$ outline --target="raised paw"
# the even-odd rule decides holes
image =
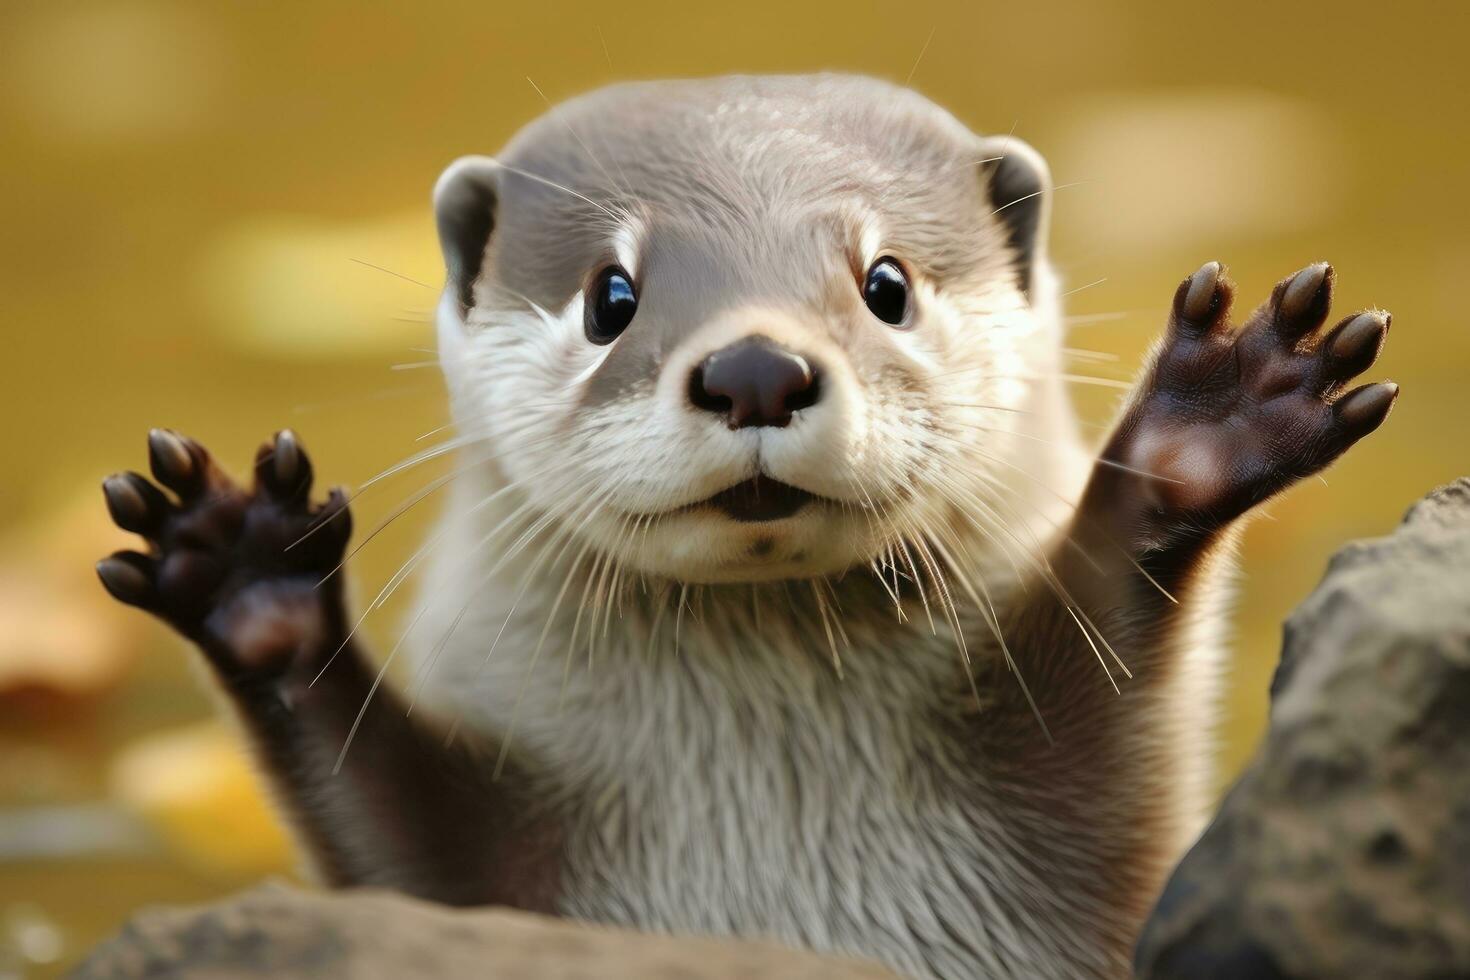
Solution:
[[[340,564],[352,529],[344,493],[333,489],[322,506],[309,503],[313,467],[294,433],[284,429],[257,453],[253,489],[244,491],[219,469],[201,445],[170,430],[156,429],[149,433],[148,450],[152,475],[172,496],[136,472],[111,475],[102,483],[106,503],[115,524],[144,537],[148,551],[119,551],[96,565],[102,584],[117,600],[146,609],[198,644],[216,666],[229,675],[278,673],[296,664],[308,669],[345,636]]]
[[[1348,383],[1375,361],[1387,336],[1392,316],[1376,309],[1354,313],[1324,332],[1336,278],[1328,263],[1315,263],[1280,281],[1269,298],[1237,329],[1228,321],[1234,290],[1219,263],[1209,262],[1181,283],[1174,298],[1168,332],[1123,422],[1101,457],[1129,476],[1113,482],[1113,491],[1132,494],[1145,505],[1136,519],[1158,526],[1141,528],[1147,538],[1179,528],[1209,533],[1295,481],[1320,470],[1385,421],[1399,392],[1395,383],[1383,382],[1346,390]]]

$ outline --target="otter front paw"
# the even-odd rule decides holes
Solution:
[[[1211,262],[1183,281],[1175,294],[1168,331],[1133,403],[1100,459],[1113,465],[1111,477],[1101,481],[1116,507],[1122,499],[1136,544],[1144,551],[1168,546],[1172,541],[1209,535],[1295,481],[1327,466],[1359,439],[1381,426],[1399,393],[1391,382],[1365,385],[1344,393],[1347,382],[1374,363],[1386,338],[1391,316],[1376,310],[1354,313],[1325,333],[1320,331],[1331,304],[1335,275],[1328,263],[1314,264],[1283,280],[1240,329],[1232,328],[1228,316],[1234,292],[1219,263]]]
[[[102,486],[109,511],[118,526],[144,536],[149,552],[121,551],[99,562],[96,569],[105,588],[118,600],[147,610],[197,644],[226,681],[267,680],[318,669],[343,641],[345,616],[339,567],[352,526],[343,491],[333,489],[324,505],[311,506],[312,465],[293,432],[281,431],[256,454],[254,488],[248,492],[234,485],[199,444],[168,430],[155,429],[148,435],[150,466],[157,481],[176,495],[172,500],[140,474],[130,472],[107,478]]]

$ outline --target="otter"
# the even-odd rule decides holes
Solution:
[[[113,520],[149,544],[102,560],[97,571],[112,596],[158,616],[198,647],[226,692],[314,869],[331,886],[382,885],[446,904],[496,904],[644,930],[758,937],[876,960],[910,977],[1126,976],[1132,941],[1169,866],[1198,828],[1209,792],[1222,576],[1244,515],[1382,425],[1399,392],[1391,382],[1348,387],[1379,355],[1391,318],[1368,309],[1324,329],[1337,277],[1320,261],[1286,277],[1239,327],[1230,320],[1234,286],[1213,260],[1178,284],[1161,338],[1111,434],[1096,453],[1084,444],[1066,397],[1059,284],[1046,255],[1052,183],[1041,155],[1011,136],[980,137],[916,92],[859,77],[817,75],[622,84],[573,99],[528,126],[497,156],[460,159],[437,182],[434,205],[447,275],[437,316],[438,346],[457,432],[418,458],[457,453],[440,525],[403,571],[421,574],[421,596],[403,647],[418,667],[412,690],[397,690],[357,640],[341,569],[352,521],[343,491],[312,502],[313,467],[297,435],[283,430],[259,450],[250,489],[234,483],[198,442],[161,428],[147,438],[153,480],[128,472],[103,483]]]

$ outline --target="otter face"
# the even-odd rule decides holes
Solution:
[[[462,433],[484,442],[525,526],[562,530],[565,548],[597,552],[632,570],[693,582],[763,581],[941,559],[962,523],[997,508],[998,470],[1014,452],[1005,436],[1012,413],[1023,412],[1039,364],[1056,347],[1042,250],[1047,178],[1039,157],[1014,140],[982,140],[915,94],[863,79],[818,76],[617,86],[567,104],[526,129],[498,159],[467,158],[449,168],[435,192],[449,278],[441,313],[441,351]]]

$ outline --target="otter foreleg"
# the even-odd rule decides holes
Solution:
[[[1348,382],[1376,361],[1392,320],[1385,311],[1360,311],[1321,332],[1331,304],[1335,276],[1327,263],[1314,264],[1279,282],[1272,294],[1237,330],[1228,321],[1234,288],[1213,261],[1182,282],[1175,295],[1167,331],[1116,430],[1101,453],[1069,529],[1050,558],[1046,583],[1018,608],[1016,616],[1049,619],[1077,639],[1060,647],[1029,643],[1025,658],[1044,674],[1072,672],[1071,649],[1088,634],[1097,640],[1122,640],[1146,668],[1155,643],[1192,612],[1190,597],[1210,556],[1249,510],[1302,478],[1322,470],[1385,420],[1399,392],[1393,383],[1368,384],[1347,391]],[[1017,635],[1034,637],[1037,631],[1022,628]],[[1080,624],[1114,629],[1081,630]],[[1105,661],[1114,659],[1100,642]]]
[[[1213,262],[1182,282],[1174,298],[1168,329],[1118,427],[1102,452],[1073,520],[1035,580],[1002,615],[999,633],[1011,639],[1009,667],[999,657],[983,688],[999,701],[979,717],[983,763],[999,792],[1014,792],[1013,832],[1057,892],[1092,909],[1100,948],[1111,950],[1113,968],[1123,974],[1133,934],[1193,821],[1181,784],[1202,785],[1208,760],[1187,757],[1208,744],[1208,714],[1176,684],[1190,669],[1189,628],[1206,609],[1204,589],[1213,560],[1245,512],[1296,481],[1319,471],[1386,420],[1398,387],[1383,382],[1346,390],[1351,379],[1375,362],[1391,319],[1380,310],[1356,313],[1323,332],[1335,278],[1325,262],[1287,277],[1238,330],[1227,321],[1233,289]]]
[[[97,565],[103,584],[115,598],[154,614],[199,647],[253,740],[255,752],[320,876],[334,886],[377,885],[452,904],[506,904],[545,911],[555,895],[556,867],[554,826],[531,805],[526,779],[513,767],[495,781],[493,748],[460,740],[450,748],[436,726],[419,712],[409,715],[401,698],[384,683],[352,637],[343,594],[342,560],[352,527],[345,495],[335,489],[321,506],[311,504],[312,464],[292,432],[281,432],[257,454],[253,490],[237,488],[199,444],[170,431],[154,430],[148,440],[153,476],[174,494],[173,499],[136,472],[113,476],[103,483],[107,505],[117,524],[146,538],[149,551],[116,553]]]

